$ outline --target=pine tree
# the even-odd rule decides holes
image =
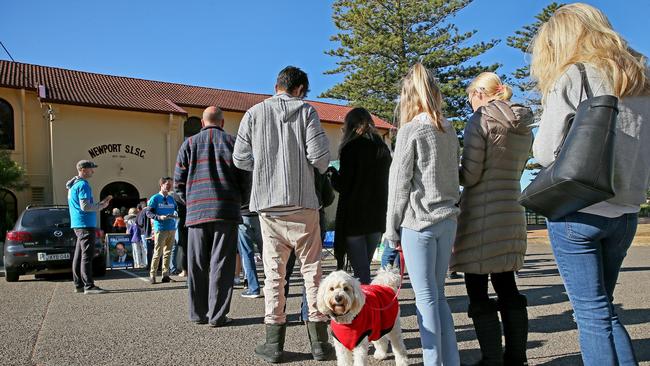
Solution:
[[[553,2],[544,8],[540,13],[535,16],[536,20],[534,23],[525,26],[515,32],[515,35],[507,38],[507,45],[520,50],[529,56],[531,43],[535,35],[541,26],[564,4],[560,4]],[[520,68],[516,69],[512,76],[514,77],[516,86],[522,93],[527,105],[534,109],[537,114],[541,112],[541,99],[539,95],[536,91],[536,83],[530,79],[530,73],[529,66],[527,65]]]
[[[319,96],[348,101],[350,105],[364,107],[386,120],[392,120],[400,91],[400,81],[412,65],[418,62],[435,71],[446,103],[445,114],[448,118],[465,119],[471,112],[466,99],[465,88],[469,80],[483,71],[495,71],[499,64],[485,66],[471,60],[497,45],[498,40],[468,44],[477,31],[460,32],[450,19],[474,0],[336,0],[333,5],[333,21],[340,32],[330,38],[334,42],[338,42],[338,47],[325,53],[338,58],[337,67],[325,74],[345,74],[344,80]]]

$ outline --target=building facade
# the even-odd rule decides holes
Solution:
[[[111,207],[134,207],[139,198],[148,197],[160,189],[157,184],[159,177],[172,175],[177,152],[185,138],[201,129],[200,120],[204,108],[211,105],[219,106],[225,113],[225,131],[235,135],[245,110],[271,96],[265,95],[90,73],[0,60],[0,148],[9,150],[12,158],[26,170],[28,187],[20,191],[0,190],[0,221],[3,216],[7,226],[28,204],[67,204],[66,180],[76,175],[75,163],[82,159],[92,160],[100,165],[91,181],[96,201],[110,194],[115,197]],[[349,111],[349,107],[319,102],[310,102],[317,110],[330,142],[332,157],[336,159],[344,116]],[[386,137],[391,126],[383,120],[375,119],[376,125]],[[102,221],[106,221],[106,214],[102,214]]]

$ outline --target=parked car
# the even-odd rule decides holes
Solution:
[[[18,281],[20,276],[30,273],[58,273],[71,272],[76,242],[76,235],[71,227],[68,207],[61,205],[30,205],[21,214],[12,230],[7,232],[4,248],[5,281],[12,282]],[[102,230],[96,229],[96,246],[93,258],[93,276],[102,277],[106,272],[106,255]]]

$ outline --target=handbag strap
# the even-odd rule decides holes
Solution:
[[[583,100],[583,92],[586,93],[587,99],[593,98],[592,90],[588,81],[585,65],[581,63],[575,63],[576,67],[579,69],[581,76],[581,83],[580,96],[578,102],[578,106]],[[573,123],[573,119],[570,119],[568,125],[567,130],[563,137],[561,142],[557,148],[554,152],[554,156],[557,158],[561,149],[564,144],[570,129]]]

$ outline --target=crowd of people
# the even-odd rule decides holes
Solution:
[[[402,251],[414,293],[425,365],[460,365],[460,361],[452,315],[443,289],[447,271],[463,272],[469,300],[468,316],[472,319],[482,354],[480,365],[527,365],[526,349],[528,333],[527,299],[517,288],[515,273],[523,267],[526,248],[525,210],[517,201],[520,194],[520,179],[531,148],[541,166],[552,165],[569,127],[568,120],[582,99],[581,73],[574,64],[583,63],[594,95],[612,94],[619,98],[614,179],[616,197],[547,223],[551,245],[576,318],[583,361],[587,365],[637,365],[629,336],[618,318],[612,301],[618,273],[635,233],[638,212],[650,181],[650,129],[645,126],[650,118],[650,81],[645,57],[632,50],[598,9],[581,3],[563,5],[538,31],[532,45],[531,74],[543,99],[539,128],[533,141],[534,114],[530,108],[512,100],[513,91],[493,72],[477,74],[466,90],[473,113],[464,131],[462,155],[456,130],[443,113],[443,96],[433,72],[418,62],[403,77],[399,102],[399,127],[393,152],[378,132],[368,110],[354,107],[345,117],[339,149],[340,168],[330,168],[329,143],[315,109],[304,100],[310,87],[306,72],[289,65],[278,74],[274,95],[245,112],[236,137],[223,131],[224,113],[215,105],[204,110],[201,131],[184,142],[178,154],[174,176],[160,178],[160,191],[115,224],[133,237],[137,265],[149,265],[151,284],[157,283],[158,262],[162,261],[161,283],[171,281],[169,264],[175,235],[187,258],[181,261],[187,273],[190,321],[215,327],[228,325],[238,251],[248,287],[241,296],[254,298],[263,296],[256,268],[256,245],[264,270],[265,341],[253,350],[260,358],[273,363],[282,361],[287,323],[285,308],[289,277],[297,259],[304,282],[302,314],[314,359],[326,360],[334,353],[328,340],[327,319],[316,307],[316,296],[322,275],[321,255],[324,226],[323,209],[334,201],[333,189],[339,193],[335,222],[335,255],[340,269],[347,258],[360,283],[370,283],[372,256],[383,235],[388,246],[381,264],[395,263],[396,252]],[[79,239],[74,260],[74,284],[82,293],[102,293],[94,284],[89,270],[96,211],[107,208],[111,197],[95,205],[88,181],[97,165],[86,160],[77,164],[79,175],[68,184],[71,220]],[[488,296],[488,280],[492,282],[497,299]],[[153,248],[145,248],[149,237],[154,237]]]

